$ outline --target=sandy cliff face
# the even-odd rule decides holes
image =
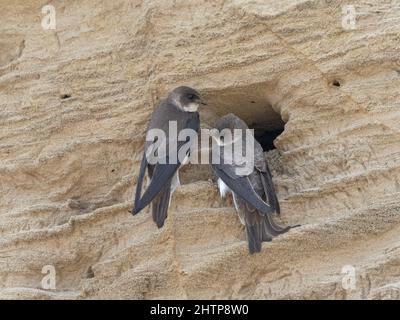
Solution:
[[[43,30],[41,8],[48,0],[1,0],[0,32],[0,298],[396,298],[400,298],[400,113],[399,1],[356,1],[356,30],[342,28],[342,7],[347,1],[307,1],[239,0],[217,1],[87,1],[71,0],[50,2],[56,8],[57,30]],[[277,149],[268,153],[281,204],[283,222],[303,225],[265,245],[261,254],[249,256],[241,225],[229,201],[221,202],[207,166],[189,167],[183,171],[184,185],[175,193],[166,226],[158,231],[147,210],[133,218],[129,213],[142,150],[145,127],[155,103],[174,87],[183,84],[191,85],[203,93],[209,101],[210,109],[202,115],[204,127],[211,125],[213,117],[234,111],[254,128],[272,128],[283,119],[284,131],[275,142]],[[56,290],[42,289],[42,267],[53,265],[56,272]],[[344,290],[342,269],[346,264],[354,267],[356,283],[353,290]]]

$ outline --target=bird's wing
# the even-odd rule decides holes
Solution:
[[[256,169],[256,172],[259,176],[261,180],[263,191],[265,195],[267,204],[270,204],[273,209],[276,213],[280,214],[280,208],[273,183],[271,175],[267,164],[265,162],[266,166],[265,165],[266,171],[261,171],[258,169]],[[276,224],[273,219],[273,215],[269,215],[265,217],[264,223],[264,227],[267,233],[272,236],[276,236],[282,234],[286,232],[291,228],[290,226],[286,227],[282,227]]]
[[[260,196],[256,193],[249,180],[248,176],[240,176],[236,174],[235,169],[232,165],[224,164],[220,161],[221,164],[212,164],[212,167],[216,175],[221,178],[224,183],[243,200],[249,203],[257,209],[264,214],[269,214],[274,211],[272,207],[268,204],[263,201]]]
[[[255,140],[255,145],[254,152],[255,150],[254,162],[255,168],[260,174],[263,187],[266,198],[266,202],[270,204],[273,208],[276,213],[280,214],[280,208],[272,178],[263,150],[260,144]]]
[[[246,202],[250,204],[264,214],[269,214],[275,210],[268,204],[264,202],[254,189],[249,179],[249,175],[238,175],[239,169],[243,168],[243,164],[234,162],[237,160],[233,157],[229,159],[231,163],[226,163],[228,159],[224,159],[225,153],[225,147],[220,147],[213,143],[213,148],[219,148],[213,151],[213,155],[219,155],[218,163],[211,163],[214,172],[226,185],[242,199]],[[242,143],[242,154],[245,154],[245,149],[246,143]]]
[[[135,205],[134,207],[133,214],[137,214],[152,201],[163,188],[166,183],[170,185],[172,177],[178,169],[180,165],[179,160],[177,164],[156,164],[153,175],[150,182],[149,186],[142,196],[139,201],[135,201]]]
[[[261,170],[257,164],[256,168],[255,173],[259,175],[262,184],[263,192],[265,195],[265,200],[272,208],[275,213],[280,214],[280,207],[272,179],[272,177],[265,159]],[[286,227],[282,227],[276,224],[273,219],[273,215],[268,215],[264,222],[264,227],[267,233],[273,236],[276,236],[283,233],[287,232],[291,228],[290,226]]]
[[[274,222],[272,214],[264,214],[258,210],[250,203],[238,197],[238,195],[234,193],[233,195],[236,208],[240,217],[242,222],[245,226],[249,249],[249,252],[252,253],[261,251],[261,243],[264,241],[271,241],[273,237],[277,236],[286,232],[291,228],[289,227],[283,228]],[[264,188],[261,173],[256,169],[248,178],[252,187],[258,195],[264,195]],[[268,199],[265,200],[268,204]]]
[[[170,201],[171,193],[171,179],[170,182],[164,185],[162,189],[153,200],[152,203],[152,214],[153,220],[156,224],[158,228],[159,228],[163,227],[165,219],[167,218],[168,209]]]
[[[179,159],[177,159],[176,163],[169,163],[169,158],[166,154],[166,163],[164,164],[158,163],[154,165],[154,169],[149,186],[140,199],[140,189],[139,194],[135,200],[135,205],[132,213],[136,214],[139,212],[151,202],[163,188],[166,184],[170,185],[173,176],[181,165]],[[196,116],[189,117],[185,123],[184,128],[189,128],[195,130],[197,133],[199,129],[199,117],[195,115]],[[177,148],[176,152],[178,153],[180,149],[187,141],[177,141]]]
[[[262,183],[266,197],[266,201],[273,207],[274,211],[278,214],[280,214],[280,207],[275,188],[272,180],[272,176],[269,169],[267,164],[266,163],[265,170],[261,171],[260,169],[260,174]]]
[[[267,215],[264,220],[264,228],[265,232],[274,237],[279,235],[285,233],[291,229],[291,226],[283,227],[280,226],[275,223],[273,219],[272,215]]]
[[[261,251],[262,243],[264,241],[272,241],[272,236],[265,227],[265,220],[268,218],[265,216],[260,214],[258,210],[240,198],[234,193],[233,196],[236,208],[238,212],[240,219],[245,226],[246,234],[248,243],[248,247],[250,254]]]
[[[137,181],[136,191],[135,196],[135,202],[134,200],[135,205],[131,212],[132,214],[136,214],[138,212],[136,206],[139,205],[142,188],[144,177],[148,163],[147,161],[145,152],[144,152],[141,163],[140,167],[139,174]]]

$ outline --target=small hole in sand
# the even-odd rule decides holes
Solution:
[[[71,95],[70,94],[63,94],[59,97],[63,100],[71,98]]]
[[[89,266],[89,268],[87,270],[85,274],[85,278],[88,279],[94,278],[95,277],[94,272],[91,266]]]
[[[332,83],[333,86],[340,87],[341,85],[339,81],[338,80],[334,80]]]

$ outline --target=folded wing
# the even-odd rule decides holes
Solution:
[[[146,158],[146,152],[144,152],[140,168],[135,197],[135,203],[132,212],[133,216],[138,213],[155,199],[158,194],[163,191],[165,192],[167,186],[171,187],[171,182],[172,178],[181,165],[178,156],[176,163],[171,163],[170,159],[167,154],[165,163],[159,163],[150,166]],[[199,119],[198,115],[193,115],[188,118],[184,124],[182,129],[191,129],[198,133],[199,127]],[[169,194],[168,197],[164,196],[158,199],[160,202],[159,207],[162,212],[161,212],[152,215],[154,216],[162,216],[166,215],[166,208],[168,208],[169,198]],[[142,197],[141,194],[145,170],[150,168],[151,166],[151,180],[149,185]],[[175,153],[178,154],[180,149],[188,142],[184,141],[177,141]],[[167,151],[170,146],[167,141]],[[161,220],[159,219],[154,220],[159,224],[156,220]]]

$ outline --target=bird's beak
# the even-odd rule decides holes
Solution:
[[[207,106],[207,104],[203,99],[199,99],[198,101],[199,105]]]

